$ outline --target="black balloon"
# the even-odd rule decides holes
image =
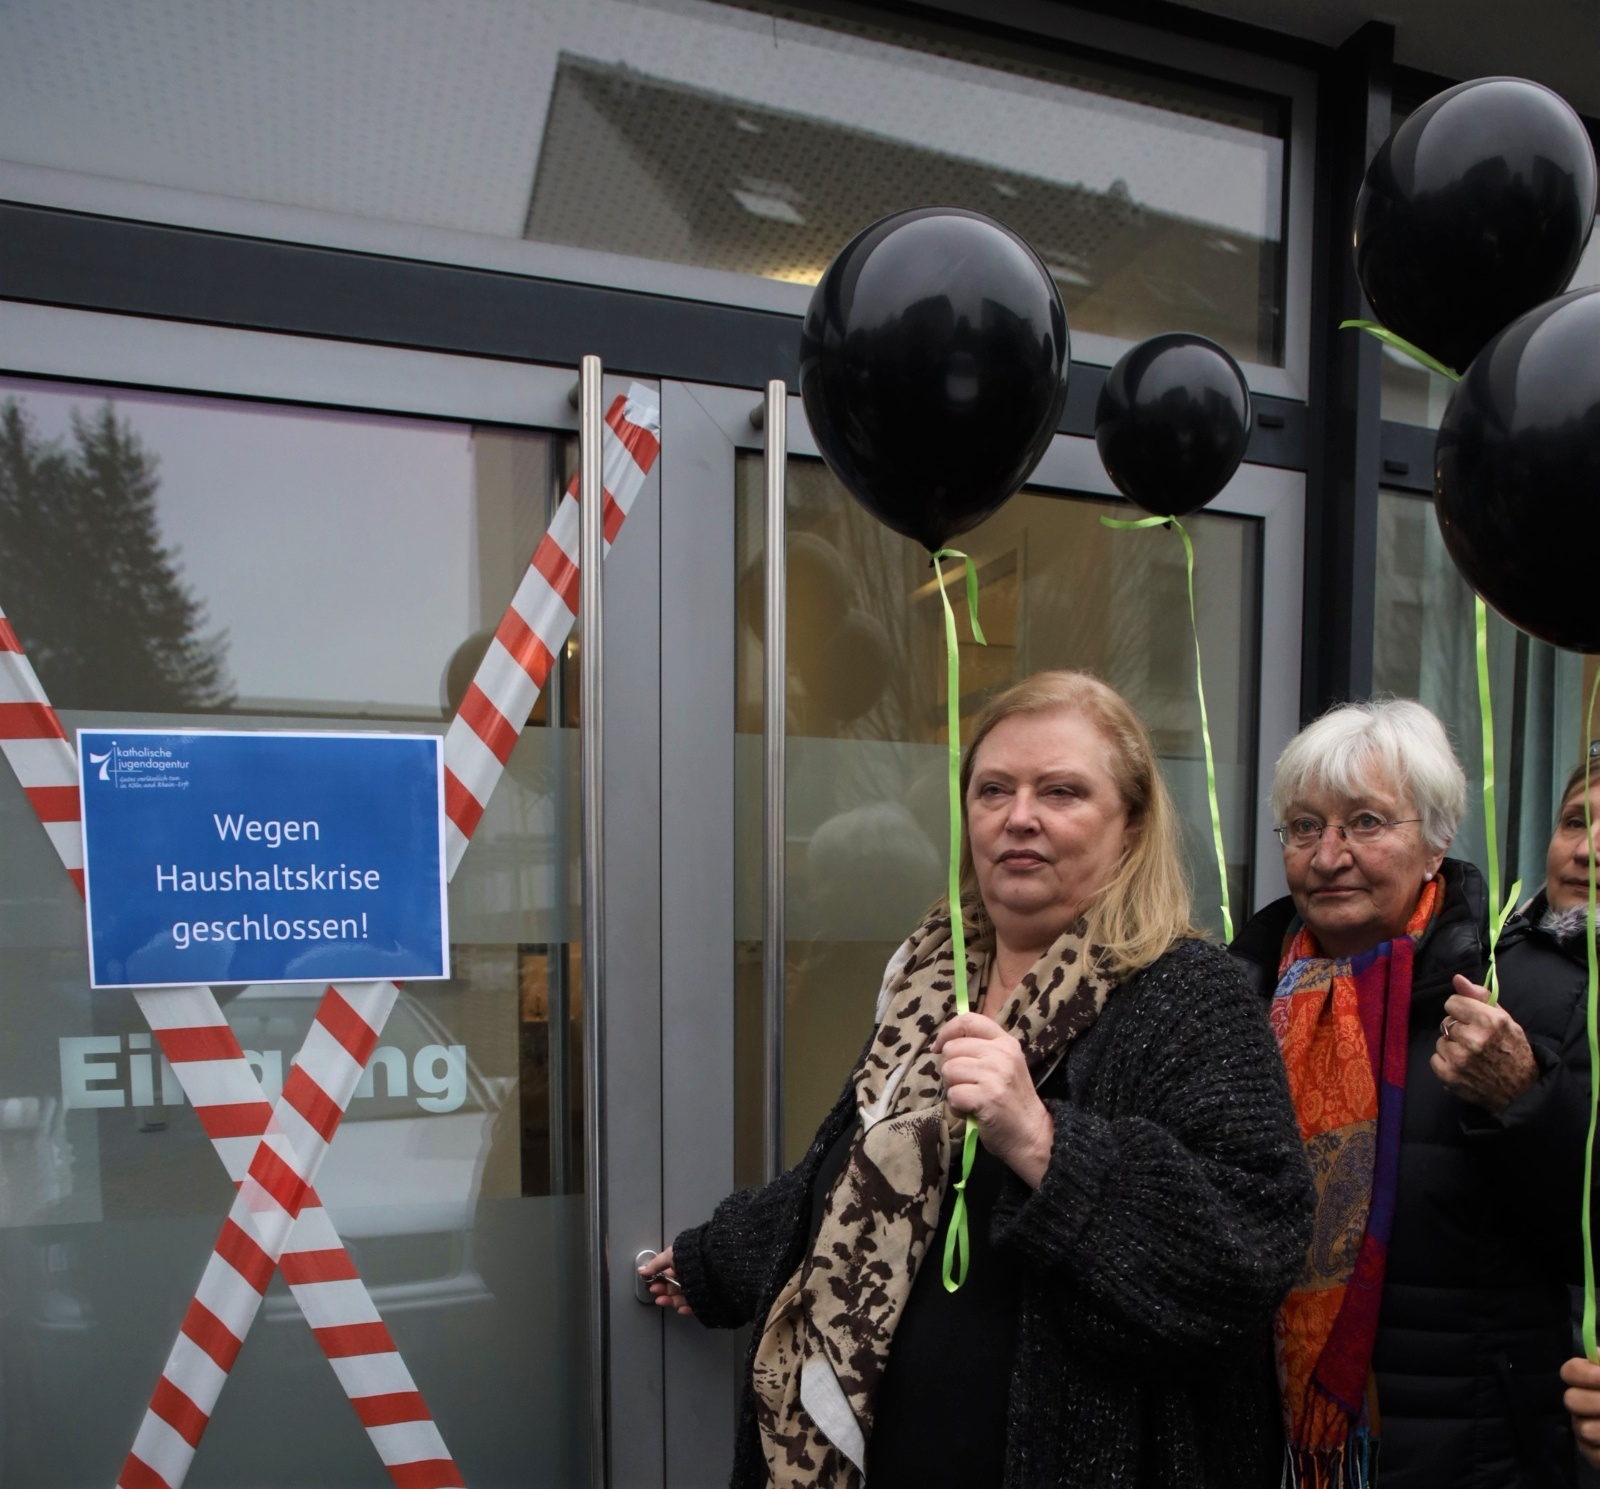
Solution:
[[[1150,338],[1126,352],[1112,369],[1096,403],[1095,435],[1102,462],[1118,489],[1144,511],[1163,516],[1182,516],[1203,507],[1228,483],[1245,454],[1251,423],[1251,400],[1240,366],[1223,348],[1203,337],[1187,333],[1169,333]]]
[[[1520,78],[1492,77],[1461,84],[1438,94],[1412,113],[1380,148],[1367,171],[1355,210],[1354,246],[1356,273],[1378,319],[1388,328],[1460,373],[1496,331],[1566,287],[1588,238],[1596,204],[1596,159],[1588,134],[1572,109],[1551,90]]]
[[[1595,587],[1595,554],[1600,551],[1600,289],[1585,289],[1555,299],[1515,321],[1484,348],[1452,395],[1438,435],[1435,459],[1435,507],[1446,548],[1469,584],[1504,617],[1531,634],[1561,647],[1587,652],[1600,651],[1600,606]]]
[[[1022,484],[1044,453],[1064,407],[1069,357],[1067,318],[1056,283],[1022,238],[982,214],[953,208],[924,208],[894,214],[865,229],[840,252],[816,286],[801,334],[800,384],[808,419],[826,463],[859,501],[885,524],[934,550],[986,518]]]

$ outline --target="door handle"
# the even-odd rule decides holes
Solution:
[[[783,1171],[784,1142],[785,998],[786,940],[785,917],[786,865],[785,783],[786,779],[787,603],[786,526],[787,387],[781,379],[768,382],[762,416],[765,429],[765,512],[763,848],[763,1151],[765,1175],[770,1181]]]
[[[635,1276],[634,1282],[636,1299],[639,1303],[649,1306],[655,1306],[655,1297],[649,1290],[651,1280],[639,1275],[637,1270],[658,1256],[659,1252],[653,1249],[644,1249],[637,1253],[634,1260]],[[662,1279],[672,1281],[676,1279]],[[679,1286],[679,1292],[683,1291]]]
[[[636,1300],[643,1305],[653,1305],[654,1299],[649,1290],[649,1280],[638,1273],[638,1269],[654,1259],[659,1253],[653,1249],[644,1249],[637,1253],[634,1260],[635,1273],[634,1284]]]
[[[579,434],[580,804],[582,831],[582,934],[585,1184],[590,1300],[590,1487],[604,1489],[610,1482],[608,1273],[606,1239],[608,1231],[604,966],[605,930],[603,903],[604,882],[602,629],[603,489],[603,387],[601,358],[587,354],[580,362]]]

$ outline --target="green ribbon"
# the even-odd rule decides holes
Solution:
[[[1520,894],[1523,881],[1516,881],[1503,901],[1501,897],[1501,861],[1498,843],[1493,719],[1488,650],[1487,606],[1481,596],[1475,595],[1475,635],[1477,679],[1481,718],[1486,846],[1491,922],[1489,945],[1488,991],[1490,1004],[1498,1003],[1499,993],[1496,951],[1498,940]],[[1339,329],[1353,328],[1363,330],[1430,370],[1454,382],[1460,382],[1460,375],[1437,359],[1374,321],[1355,319],[1342,321]]]
[[[978,644],[987,645],[978,617],[978,584],[974,562],[965,552],[944,548],[935,553],[932,558],[944,611],[947,677],[948,784],[950,824],[948,891],[951,920],[955,1002],[958,1016],[969,1011],[968,981],[964,921],[961,908],[960,875],[961,835],[959,646],[954,611],[947,592],[942,564],[945,559],[960,559],[965,565],[967,607],[973,635]],[[952,1293],[965,1282],[971,1258],[966,1189],[975,1157],[978,1138],[978,1123],[969,1117],[965,1125],[960,1177],[955,1186],[955,1200],[943,1255],[943,1286]]]
[[[1600,1353],[1596,1337],[1596,1280],[1591,1221],[1594,1155],[1597,1127],[1600,1123],[1600,1043],[1600,957],[1596,943],[1596,914],[1597,886],[1590,793],[1594,760],[1587,747],[1593,737],[1596,694],[1600,692],[1600,669],[1597,669],[1586,712],[1584,801],[1586,834],[1591,845],[1588,861],[1587,970],[1587,1034],[1590,1063],[1590,1112],[1583,1181],[1581,1224],[1584,1271],[1584,1302],[1582,1318],[1582,1343],[1587,1360],[1600,1364]]]
[[[1593,1363],[1600,1363],[1596,1337],[1596,1283],[1591,1224],[1594,1149],[1600,1117],[1600,1003],[1600,969],[1595,938],[1596,906],[1596,868],[1592,852],[1589,859],[1587,1030],[1591,1073],[1590,1116],[1582,1192],[1581,1225],[1584,1257],[1584,1300],[1581,1336],[1586,1357]],[[1493,720],[1489,669],[1487,607],[1481,596],[1475,595],[1476,666],[1482,728],[1483,786],[1490,909],[1493,919],[1490,929],[1488,987],[1490,1004],[1498,1002],[1497,944],[1522,889],[1521,879],[1514,883],[1503,901],[1500,896],[1500,862],[1497,827]],[[1452,382],[1460,382],[1460,374],[1378,324],[1363,320],[1346,320],[1339,327],[1362,329]],[[1589,794],[1593,763],[1585,750],[1585,826],[1592,839],[1592,816]],[[1599,670],[1589,696],[1585,743],[1594,736],[1593,714],[1600,678]]]
[[[1376,322],[1362,319],[1347,319],[1340,323],[1339,330],[1352,328],[1366,331],[1377,339],[1401,352],[1428,370],[1439,374],[1453,381],[1460,381],[1460,375],[1437,359]]]
[[[1202,663],[1196,612],[1194,576],[1194,551],[1188,532],[1176,518],[1153,516],[1137,520],[1125,520],[1102,516],[1101,523],[1108,528],[1129,531],[1168,525],[1182,538],[1186,556],[1189,604],[1195,652],[1196,682],[1204,748],[1210,816],[1221,891],[1221,909],[1226,941],[1233,941],[1234,931],[1212,741],[1204,692]]]
[[[1523,880],[1516,880],[1503,902],[1500,895],[1500,858],[1498,841],[1495,781],[1494,733],[1489,671],[1487,607],[1482,598],[1475,595],[1476,664],[1482,728],[1483,788],[1490,909],[1494,919],[1490,928],[1488,988],[1490,1005],[1498,1003],[1499,993],[1496,954],[1498,940],[1521,892]]]

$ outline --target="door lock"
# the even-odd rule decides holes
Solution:
[[[635,1275],[634,1282],[636,1301],[649,1307],[654,1305],[654,1297],[649,1289],[650,1279],[640,1275],[638,1269],[654,1259],[659,1253],[653,1249],[645,1249],[638,1252],[634,1260]]]

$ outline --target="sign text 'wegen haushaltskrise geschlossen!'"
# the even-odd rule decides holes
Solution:
[[[78,734],[92,986],[117,987],[231,983],[442,979],[449,976],[441,739],[431,735],[82,729]]]

